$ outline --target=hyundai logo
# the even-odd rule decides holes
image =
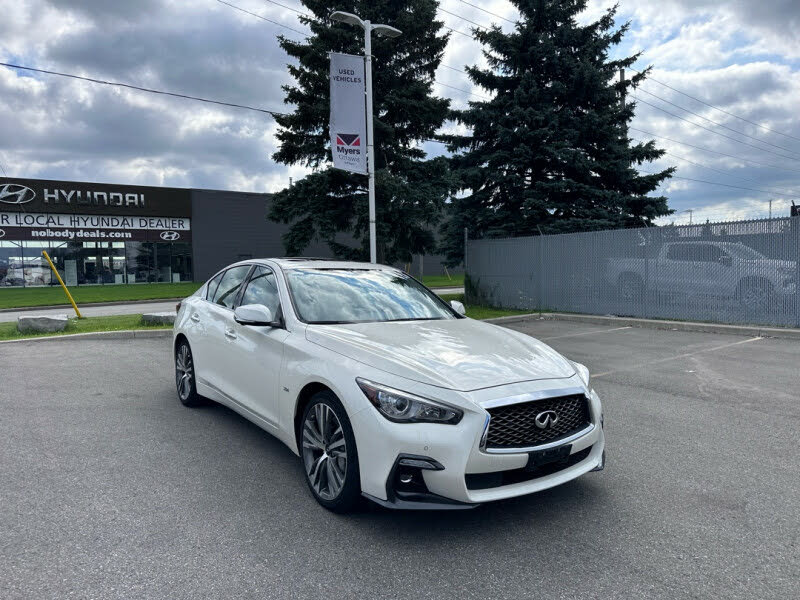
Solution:
[[[541,412],[537,414],[534,420],[537,428],[542,429],[547,429],[558,422],[559,418],[558,414],[552,410],[547,410]]]
[[[180,238],[180,234],[175,231],[163,231],[160,235],[160,239],[167,241],[174,241]]]
[[[32,201],[36,195],[33,190],[25,186],[17,184],[7,184],[0,186],[0,202],[7,204],[11,204],[16,205],[25,204]]]

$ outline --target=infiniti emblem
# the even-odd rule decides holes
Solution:
[[[180,234],[175,231],[165,231],[160,234],[160,239],[167,241],[174,241],[180,238]]]
[[[547,429],[554,425],[558,422],[559,418],[558,414],[552,410],[547,410],[541,412],[537,414],[534,420],[537,428],[542,429]]]
[[[0,202],[7,204],[15,204],[13,205],[25,204],[32,201],[35,197],[35,192],[31,189],[25,186],[17,184],[6,184],[1,186],[0,187]]]

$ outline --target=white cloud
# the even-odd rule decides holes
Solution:
[[[657,143],[672,153],[648,168],[678,165],[678,176],[774,191],[773,211],[785,210],[791,195],[800,196],[800,118],[797,110],[800,93],[800,4],[794,0],[733,0],[723,3],[713,0],[621,0],[618,25],[629,19],[632,28],[617,54],[645,51],[638,68],[654,64],[654,78],[716,106],[792,137],[777,135],[713,109],[649,80],[642,89],[740,132],[787,149],[783,151],[716,126],[640,91],[637,97],[715,131],[759,146],[752,148],[672,117],[640,101],[634,126],[658,135],[737,157],[722,156],[661,139]],[[274,122],[265,115],[44,76],[31,76],[0,67],[0,161],[10,175],[265,191],[278,189],[307,172],[303,167],[276,165],[270,158],[276,147]],[[300,36],[213,1],[161,0],[110,2],[102,0],[0,0],[0,55],[4,60],[284,111],[282,84],[288,82],[287,58],[277,45],[276,35]],[[663,187],[675,209],[738,214],[762,210],[771,195],[675,179]],[[474,25],[495,22],[508,32],[514,25],[458,0],[441,0],[441,8],[459,16],[439,12],[439,17],[449,27],[468,33]],[[442,66],[438,71],[436,91],[460,106],[473,97],[452,87],[484,95],[464,74]],[[478,42],[453,32],[443,62],[458,69],[468,64],[486,65]],[[259,0],[232,0],[236,5],[294,28],[305,29],[291,11]],[[469,1],[513,21],[518,10],[506,0]],[[581,22],[599,18],[612,0],[590,0]],[[299,0],[283,0],[285,4],[302,10]],[[427,145],[431,152],[441,153],[440,145]]]

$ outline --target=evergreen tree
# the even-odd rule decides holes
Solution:
[[[372,37],[378,262],[410,262],[413,253],[431,253],[437,248],[433,233],[451,188],[448,162],[444,157],[428,160],[418,143],[432,137],[449,114],[449,101],[432,95],[432,81],[449,37],[439,33],[443,24],[435,20],[436,0],[354,0],[336,7],[357,14],[363,19],[396,27],[403,32],[397,39]],[[299,62],[288,67],[296,83],[284,86],[286,103],[296,106],[292,114],[278,117],[280,146],[273,159],[285,164],[303,164],[314,169],[311,174],[275,195],[269,218],[292,224],[283,241],[289,254],[300,254],[314,240],[325,241],[337,256],[352,259],[369,259],[369,238],[367,177],[331,168],[328,125],[329,115],[329,51],[363,55],[363,30],[328,20],[332,3],[319,0],[302,0],[313,18],[300,17],[313,33],[306,41],[299,42],[280,37],[280,47]]]
[[[489,69],[467,68],[471,81],[495,93],[491,100],[469,103],[469,107],[454,116],[471,130],[471,135],[445,137],[453,153],[452,166],[466,195],[453,199],[451,219],[443,226],[444,248],[451,265],[463,260],[463,229],[467,226],[470,238],[529,235],[650,225],[654,218],[672,213],[664,196],[649,196],[674,169],[668,169],[652,175],[639,175],[635,167],[664,154],[653,143],[635,144],[628,138],[628,124],[634,113],[634,104],[620,102],[627,90],[638,85],[646,77],[647,70],[620,83],[618,70],[633,64],[639,55],[611,61],[608,51],[620,43],[629,25],[615,29],[615,6],[597,21],[582,27],[575,18],[586,6],[588,0],[509,0],[519,9],[520,19],[511,33],[503,33],[499,27],[472,30],[483,46]]]

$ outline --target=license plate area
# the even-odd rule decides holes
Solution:
[[[527,464],[525,468],[529,470],[533,470],[541,466],[564,460],[570,456],[572,447],[571,444],[540,450],[530,452]]]

